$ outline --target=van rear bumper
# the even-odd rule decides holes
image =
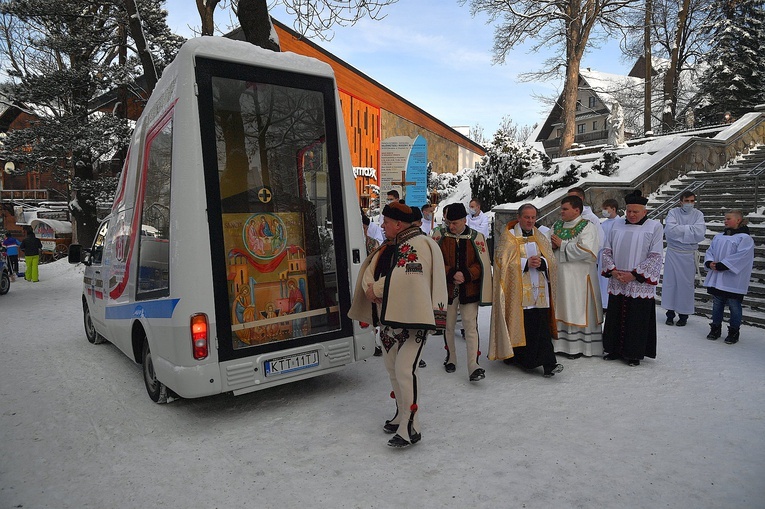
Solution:
[[[355,362],[354,341],[352,337],[348,337],[326,342],[266,353],[220,363],[220,370],[219,374],[222,384],[222,392],[232,391],[237,395],[316,376],[336,371],[346,365]],[[266,374],[266,362],[277,359],[308,353],[314,351],[318,351],[318,365],[284,373]]]
[[[193,366],[176,366],[165,359],[152,354],[152,361],[158,379],[178,395],[184,398],[197,398],[222,393],[219,364],[215,362]]]

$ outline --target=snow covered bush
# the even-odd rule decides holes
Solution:
[[[599,160],[592,164],[591,169],[603,176],[612,176],[619,168],[618,163],[620,159],[616,152],[606,151]]]
[[[515,141],[510,134],[500,128],[497,132],[477,170],[473,171],[470,178],[472,194],[481,200],[486,210],[498,204],[517,201],[526,197],[518,192],[526,186],[528,178],[538,175],[545,175],[550,169],[550,160],[546,155],[529,145]]]
[[[571,187],[575,185],[582,177],[586,177],[587,173],[582,171],[582,164],[571,163],[568,168],[563,169],[558,165],[551,169],[530,175],[526,179],[526,184],[517,191],[517,197],[514,201],[520,201],[540,196],[545,196],[557,189]]]
[[[465,174],[465,170],[462,170],[456,174],[446,173],[439,174],[434,172],[430,173],[429,185],[430,189],[438,192],[439,200],[443,200],[453,194],[456,190],[460,181],[465,178],[469,178],[469,174]]]

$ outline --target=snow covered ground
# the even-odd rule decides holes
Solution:
[[[706,340],[707,319],[692,317],[687,328],[659,326],[658,357],[635,368],[599,359],[560,360],[566,370],[551,379],[483,359],[488,378],[478,383],[468,383],[463,349],[456,374],[444,373],[442,338],[432,338],[427,345],[421,379],[422,442],[404,451],[389,448],[381,426],[394,410],[381,358],[372,358],[334,374],[237,397],[227,395],[155,405],[145,393],[140,368],[110,344],[90,345],[85,339],[81,321],[80,296],[81,270],[62,261],[40,267],[40,283],[15,282],[0,303],[3,354],[0,361],[0,508],[131,508],[135,507],[220,508],[410,508],[578,507],[583,508],[744,508],[765,507],[765,343],[762,330],[743,326],[741,343],[731,346]],[[480,317],[481,346],[486,350],[490,310],[483,308]]]

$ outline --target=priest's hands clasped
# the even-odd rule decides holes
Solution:
[[[634,281],[636,278],[631,272],[618,270],[613,270],[611,276],[623,283],[628,283]]]

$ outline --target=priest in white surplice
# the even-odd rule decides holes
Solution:
[[[556,352],[565,354],[572,358],[583,356],[601,356],[603,352],[601,326],[603,319],[602,305],[597,270],[597,256],[599,249],[599,237],[596,225],[582,217],[583,203],[579,196],[569,195],[561,200],[561,219],[553,225],[551,240],[558,267],[558,289],[555,301],[555,315],[557,326],[558,339],[553,341]]]
[[[669,211],[666,218],[664,231],[667,247],[665,256],[661,298],[661,307],[666,310],[666,325],[673,325],[676,312],[679,316],[676,326],[685,326],[689,315],[694,314],[694,286],[698,265],[697,255],[699,242],[705,238],[706,227],[703,213],[695,208],[696,195],[690,191],[684,191],[680,197],[680,206]]]
[[[646,204],[648,200],[637,192],[627,196],[625,218],[617,219],[605,243],[603,254],[603,274],[611,279],[609,286],[609,299],[605,324],[603,328],[603,344],[606,360],[623,359],[631,366],[638,366],[644,357],[656,358],[656,325],[655,288],[658,283],[662,266],[663,230],[660,222],[647,218]]]

